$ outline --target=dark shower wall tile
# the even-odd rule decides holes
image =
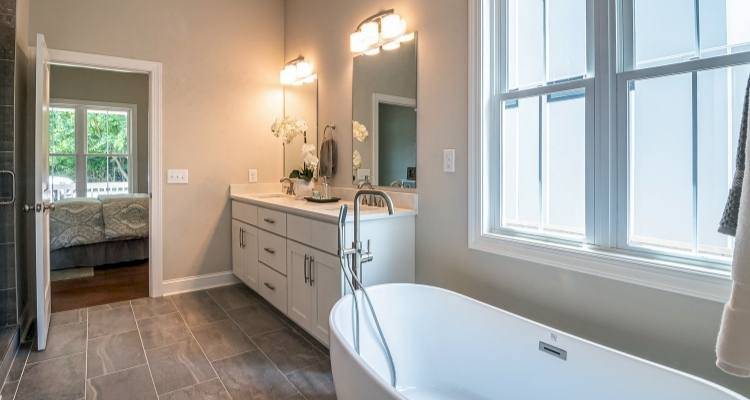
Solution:
[[[7,151],[14,151],[14,108],[11,106],[0,106],[0,152]]]
[[[15,79],[14,74],[14,61],[10,60],[2,60],[0,63],[0,105],[14,105],[14,83]]]
[[[17,320],[16,301],[16,289],[14,288],[12,289],[8,289],[0,290],[0,326],[12,325],[16,324]]]
[[[14,208],[9,206],[0,206],[0,244],[14,243],[14,225],[15,227],[14,219],[15,217]]]
[[[15,16],[8,14],[0,14],[0,59],[9,60],[14,60],[15,50]]]
[[[6,244],[0,244],[0,289],[5,289],[14,288],[16,284],[15,277],[15,245],[11,243]]]

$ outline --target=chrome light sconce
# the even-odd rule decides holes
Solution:
[[[356,54],[375,55],[379,54],[381,49],[386,51],[398,49],[402,43],[410,41],[414,39],[414,32],[407,32],[406,21],[399,15],[395,13],[393,9],[389,9],[375,14],[362,21],[357,27],[354,33],[350,34],[350,48],[351,52]]]
[[[312,65],[301,56],[300,56],[286,63],[280,74],[280,83],[283,85],[292,85],[299,86],[308,83],[314,82],[317,78],[317,76]]]

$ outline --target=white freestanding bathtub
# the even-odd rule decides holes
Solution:
[[[333,307],[330,317],[331,335],[331,359],[336,392],[339,400],[441,399],[578,400],[596,399],[619,400],[707,400],[743,399],[746,398],[702,379],[625,354],[553,329],[453,292],[435,287],[410,284],[390,284],[367,288],[393,355],[397,377],[397,389],[389,386],[389,369],[371,318],[360,297],[361,333],[361,356],[354,351],[351,320],[353,316],[351,294],[343,298]]]

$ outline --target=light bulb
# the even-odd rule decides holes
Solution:
[[[401,42],[397,40],[393,40],[393,41],[383,44],[382,48],[387,51],[389,51],[397,49],[401,46]]]
[[[407,42],[413,40],[415,36],[414,32],[410,32],[403,35],[398,39],[401,42]]]
[[[404,33],[406,29],[406,24],[404,20],[397,14],[390,14],[382,18],[381,26],[382,28],[382,37],[385,39],[390,39],[398,37]]]
[[[296,78],[299,79],[303,79],[309,76],[313,73],[313,69],[312,64],[306,61],[302,60],[296,64]]]
[[[294,83],[296,79],[297,75],[297,69],[295,65],[286,65],[282,70],[280,74],[280,79],[281,83],[286,85]]]
[[[376,47],[364,52],[365,55],[371,56],[378,55],[380,52],[380,48],[378,47]]]
[[[350,48],[351,52],[356,53],[360,53],[366,50],[368,46],[364,43],[364,33],[360,31],[356,31],[350,35]]]
[[[369,22],[365,23],[361,26],[360,31],[363,35],[364,39],[362,40],[367,48],[371,47],[375,45],[379,42],[379,24],[373,20]]]

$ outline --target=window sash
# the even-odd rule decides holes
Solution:
[[[491,24],[494,34],[487,49],[492,50],[486,65],[490,67],[489,82],[489,111],[486,130],[493,133],[486,135],[481,143],[484,167],[482,205],[484,211],[481,231],[491,236],[529,239],[547,243],[583,247],[620,254],[626,257],[640,257],[662,262],[726,270],[729,262],[725,257],[701,256],[628,245],[629,177],[628,98],[627,81],[733,66],[750,63],[750,52],[707,57],[633,70],[633,36],[625,33],[632,32],[632,9],[626,8],[633,0],[612,0],[605,2],[587,1],[587,75],[580,79],[550,82],[538,86],[508,90],[507,51],[507,0],[496,0],[489,5],[495,23]],[[586,236],[582,242],[502,226],[502,142],[502,102],[581,88],[586,90]]]
[[[128,163],[128,191],[134,193],[136,188],[137,180],[136,170],[137,166],[133,163],[136,149],[135,106],[110,103],[98,103],[53,99],[50,103],[50,108],[70,108],[75,109],[75,149],[75,153],[48,153],[48,156],[76,156],[76,196],[85,197],[88,188],[87,173],[87,157],[115,157],[126,158]],[[123,112],[127,113],[128,153],[117,152],[105,153],[88,153],[88,124],[87,117],[89,111],[104,111]]]

